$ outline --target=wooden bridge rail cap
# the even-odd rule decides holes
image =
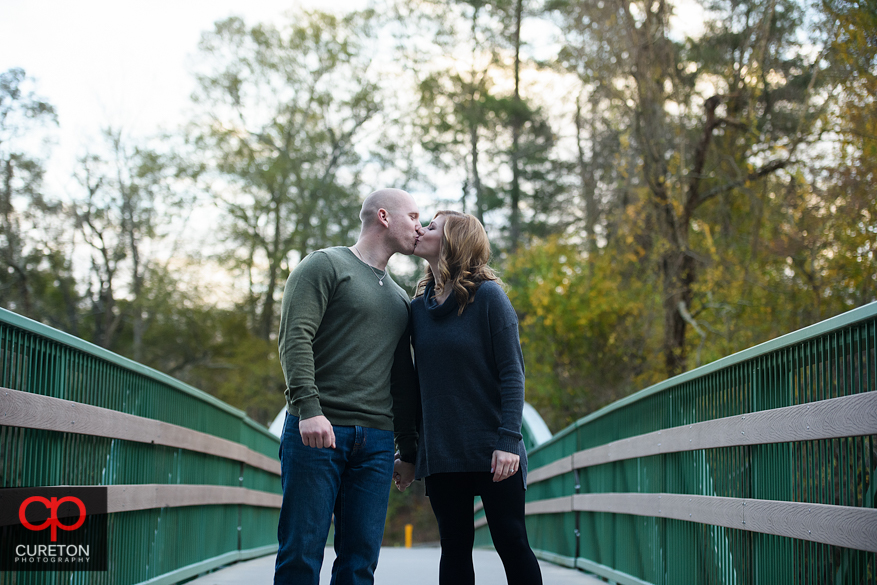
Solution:
[[[559,497],[527,503],[525,509],[526,515],[552,514],[574,512],[596,512],[667,518],[794,538],[877,553],[877,509],[845,506],[767,500],[659,493],[593,493]],[[476,524],[476,528],[488,523],[482,517]]]
[[[573,510],[605,512],[667,518],[721,526],[873,552],[877,552],[877,509],[821,504],[678,494],[604,493],[600,494],[578,494],[571,497]],[[536,509],[530,513],[546,513]]]
[[[620,440],[578,452],[531,471],[528,475],[528,483],[533,484],[577,469],[624,460],[661,454],[715,448],[841,438],[877,434],[877,392],[872,391],[793,406],[760,411],[670,428]]]
[[[125,485],[107,486],[108,490],[107,499],[108,513],[121,512],[156,508],[213,505],[243,505],[276,508],[280,508],[282,495],[237,487],[209,485],[183,485],[139,484],[137,485]]]
[[[85,486],[44,486],[49,487],[105,488],[107,495],[107,513],[121,513],[140,510],[192,506],[237,505],[272,508],[281,508],[282,495],[252,489],[230,486],[179,484],[133,484],[131,485]],[[21,492],[29,492],[34,488],[6,488],[0,492],[0,504],[6,499],[18,502]],[[0,515],[0,525],[19,521],[16,513]]]
[[[82,434],[179,448],[239,461],[256,468],[280,475],[280,462],[255,451],[239,443],[169,423],[94,406],[46,396],[4,388],[0,388],[0,425]]]

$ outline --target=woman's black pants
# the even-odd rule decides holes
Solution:
[[[524,518],[525,493],[521,470],[513,476],[500,482],[493,482],[493,474],[486,472],[466,472],[433,474],[425,478],[427,493],[438,522],[441,542],[440,585],[474,585],[475,578],[472,556],[474,540],[474,522],[473,501],[475,495],[481,495],[493,544],[503,563],[508,585],[542,585],[542,578],[538,562],[528,543]]]

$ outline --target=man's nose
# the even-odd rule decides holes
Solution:
[[[415,227],[415,230],[418,235],[422,235],[425,231],[424,227],[421,224],[417,223]]]

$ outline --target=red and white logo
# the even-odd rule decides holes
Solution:
[[[86,510],[85,505],[81,499],[71,496],[67,496],[59,499],[55,497],[47,498],[40,496],[33,496],[24,500],[19,509],[19,518],[23,526],[32,531],[40,531],[51,527],[51,542],[57,542],[57,528],[66,531],[72,531],[77,529],[82,526],[86,518]],[[30,523],[26,517],[26,510],[31,503],[41,503],[50,512],[50,516],[44,523],[37,525]],[[73,524],[68,525],[61,522],[57,516],[58,508],[65,502],[70,502],[76,505],[79,510],[79,516],[77,521]]]

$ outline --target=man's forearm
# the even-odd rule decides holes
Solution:
[[[415,370],[412,362],[409,335],[407,331],[400,340],[395,351],[393,366],[391,372],[391,392],[393,400],[394,436],[403,461],[413,464],[416,453],[418,436],[416,427],[417,415],[419,408],[419,389]]]

